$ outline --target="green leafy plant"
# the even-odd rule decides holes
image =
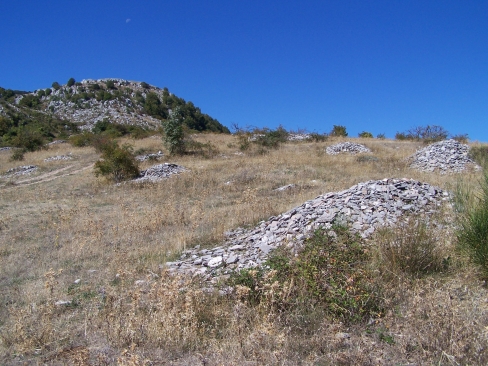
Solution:
[[[74,85],[75,84],[75,80],[74,78],[70,78],[67,82],[67,86],[70,87]]]

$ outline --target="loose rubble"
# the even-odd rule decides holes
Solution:
[[[71,160],[72,158],[72,156],[68,155],[58,155],[60,156],[55,156],[44,159],[45,162],[57,161],[64,160]]]
[[[441,174],[452,173],[458,173],[466,170],[468,166],[472,166],[476,170],[482,169],[472,160],[468,156],[469,150],[469,146],[452,139],[449,139],[432,144],[424,148],[419,150],[409,158],[411,161],[410,167],[421,171],[432,172],[439,170]]]
[[[54,145],[58,144],[67,143],[67,141],[65,140],[57,140],[53,141],[47,144],[50,145]]]
[[[350,154],[362,153],[371,152],[371,150],[363,145],[357,143],[347,142],[342,142],[344,143],[339,143],[334,145],[328,146],[326,149],[326,153],[330,155],[336,155],[340,153],[352,153]]]
[[[364,238],[368,238],[378,227],[394,225],[408,213],[427,215],[434,213],[444,200],[448,199],[449,194],[439,188],[410,179],[385,179],[361,183],[341,192],[331,192],[320,196],[286,212],[262,222],[256,228],[248,230],[239,229],[226,233],[226,240],[222,245],[212,249],[202,249],[198,246],[192,249],[184,251],[179,261],[165,263],[170,272],[204,276],[207,280],[242,269],[258,266],[264,263],[270,251],[282,245],[286,245],[290,248],[299,248],[301,243],[318,228],[332,229],[333,223],[343,223],[349,225],[353,232],[357,232]]]
[[[38,167],[34,165],[29,165],[25,166],[21,166],[9,169],[4,176],[7,177],[12,176],[27,175],[37,171]]]
[[[185,168],[176,164],[165,163],[161,164],[155,165],[146,170],[140,172],[140,177],[133,180],[133,182],[153,182],[168,178],[172,175],[178,174],[187,170]]]
[[[141,162],[145,162],[143,161],[154,159],[152,160],[157,160],[163,156],[163,154],[160,150],[158,153],[152,153],[143,155],[139,155],[135,157],[135,159]]]
[[[0,147],[0,151],[8,151],[12,149],[12,147]]]

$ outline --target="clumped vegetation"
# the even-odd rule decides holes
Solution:
[[[373,138],[373,134],[369,132],[365,131],[364,131],[360,133],[359,132],[358,137],[363,138]]]

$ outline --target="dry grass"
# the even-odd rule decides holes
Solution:
[[[422,146],[418,143],[371,139],[354,139],[370,148],[377,161],[359,162],[356,156],[325,154],[325,146],[344,140],[338,138],[319,143],[288,143],[263,155],[253,150],[241,153],[233,136],[202,134],[194,139],[217,146],[219,154],[211,159],[189,156],[162,159],[186,167],[190,171],[156,184],[135,184],[108,185],[94,177],[91,166],[99,157],[92,148],[74,148],[68,144],[53,145],[47,150],[26,154],[23,162],[9,162],[10,152],[0,152],[1,173],[15,166],[31,164],[41,167],[35,175],[0,180],[0,363],[103,365],[195,364],[210,365],[312,364],[316,365],[439,364],[484,364],[488,362],[487,339],[487,292],[464,259],[454,253],[451,232],[437,227],[441,254],[452,258],[449,271],[419,278],[388,273],[378,264],[378,272],[389,300],[385,315],[371,324],[346,327],[315,312],[308,317],[298,314],[294,327],[283,326],[280,315],[264,304],[254,309],[237,298],[208,293],[191,280],[171,278],[158,267],[185,248],[197,245],[211,246],[221,242],[224,231],[241,226],[251,226],[270,216],[278,214],[326,192],[342,190],[363,181],[388,177],[412,178],[445,188],[454,188],[460,176],[445,176],[409,170],[404,160]],[[164,150],[160,138],[130,141],[135,149]],[[74,160],[44,163],[46,157],[71,153]],[[463,174],[464,184],[475,186],[480,174],[470,172]],[[297,187],[287,192],[274,192],[275,188],[292,183]],[[58,300],[71,300],[71,305],[54,305]],[[379,246],[372,239],[371,250]],[[155,163],[145,162],[143,169]]]

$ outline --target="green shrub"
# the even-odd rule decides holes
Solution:
[[[105,139],[97,139],[94,145],[97,150],[102,153],[102,160],[98,160],[95,164],[94,171],[96,176],[102,176],[114,182],[119,182],[137,177],[139,173],[138,163],[133,154],[133,150],[131,146],[126,144],[122,146],[119,146],[116,141]]]
[[[309,134],[308,140],[312,142],[322,142],[326,141],[328,137],[327,134],[321,134],[313,132]]]
[[[84,131],[80,134],[70,136],[68,140],[73,146],[78,147],[90,146],[93,143],[94,135],[92,132],[86,131]]]
[[[25,149],[14,149],[10,157],[10,161],[20,161],[24,160]]]
[[[339,137],[347,137],[348,135],[347,131],[345,126],[337,125],[333,125],[333,128],[331,132],[330,131],[330,136]]]
[[[150,85],[149,84],[145,82],[141,82],[140,85],[141,87],[145,89],[149,89],[150,87]]]
[[[114,80],[107,80],[106,85],[107,89],[116,89]]]
[[[61,87],[59,83],[55,81],[55,82],[52,83],[52,88],[56,90],[60,89],[60,87]]]
[[[289,134],[286,129],[280,126],[275,130],[268,129],[266,128],[261,130],[257,129],[253,131],[253,134],[257,136],[254,140],[255,143],[265,148],[277,148],[281,144],[287,142]]]
[[[251,306],[266,301],[268,306],[274,306],[277,310],[281,311],[286,309],[288,314],[299,312],[304,313],[318,311],[324,312],[333,318],[349,323],[371,318],[377,315],[380,310],[381,304],[373,273],[368,265],[371,256],[363,248],[360,237],[350,233],[347,228],[340,226],[334,226],[335,235],[330,235],[322,230],[316,231],[313,236],[305,241],[302,247],[296,255],[288,250],[281,248],[271,253],[265,265],[266,271],[256,269],[241,271],[230,276],[230,284],[248,288],[246,298]]]
[[[373,138],[373,134],[369,132],[365,131],[364,131],[360,133],[359,132],[358,137],[363,138]]]
[[[458,225],[457,238],[460,249],[466,251],[470,256],[475,264],[481,268],[483,278],[488,281],[488,174],[486,170],[483,179],[480,183],[480,193],[476,196],[474,201],[469,202],[469,195],[460,196],[458,191],[458,199],[463,203],[457,205],[458,211]]]
[[[377,135],[376,138],[379,139],[385,139],[386,137],[384,133],[381,133]]]
[[[73,86],[75,84],[75,80],[74,78],[70,78],[67,82],[66,86],[67,85],[69,87]]]

